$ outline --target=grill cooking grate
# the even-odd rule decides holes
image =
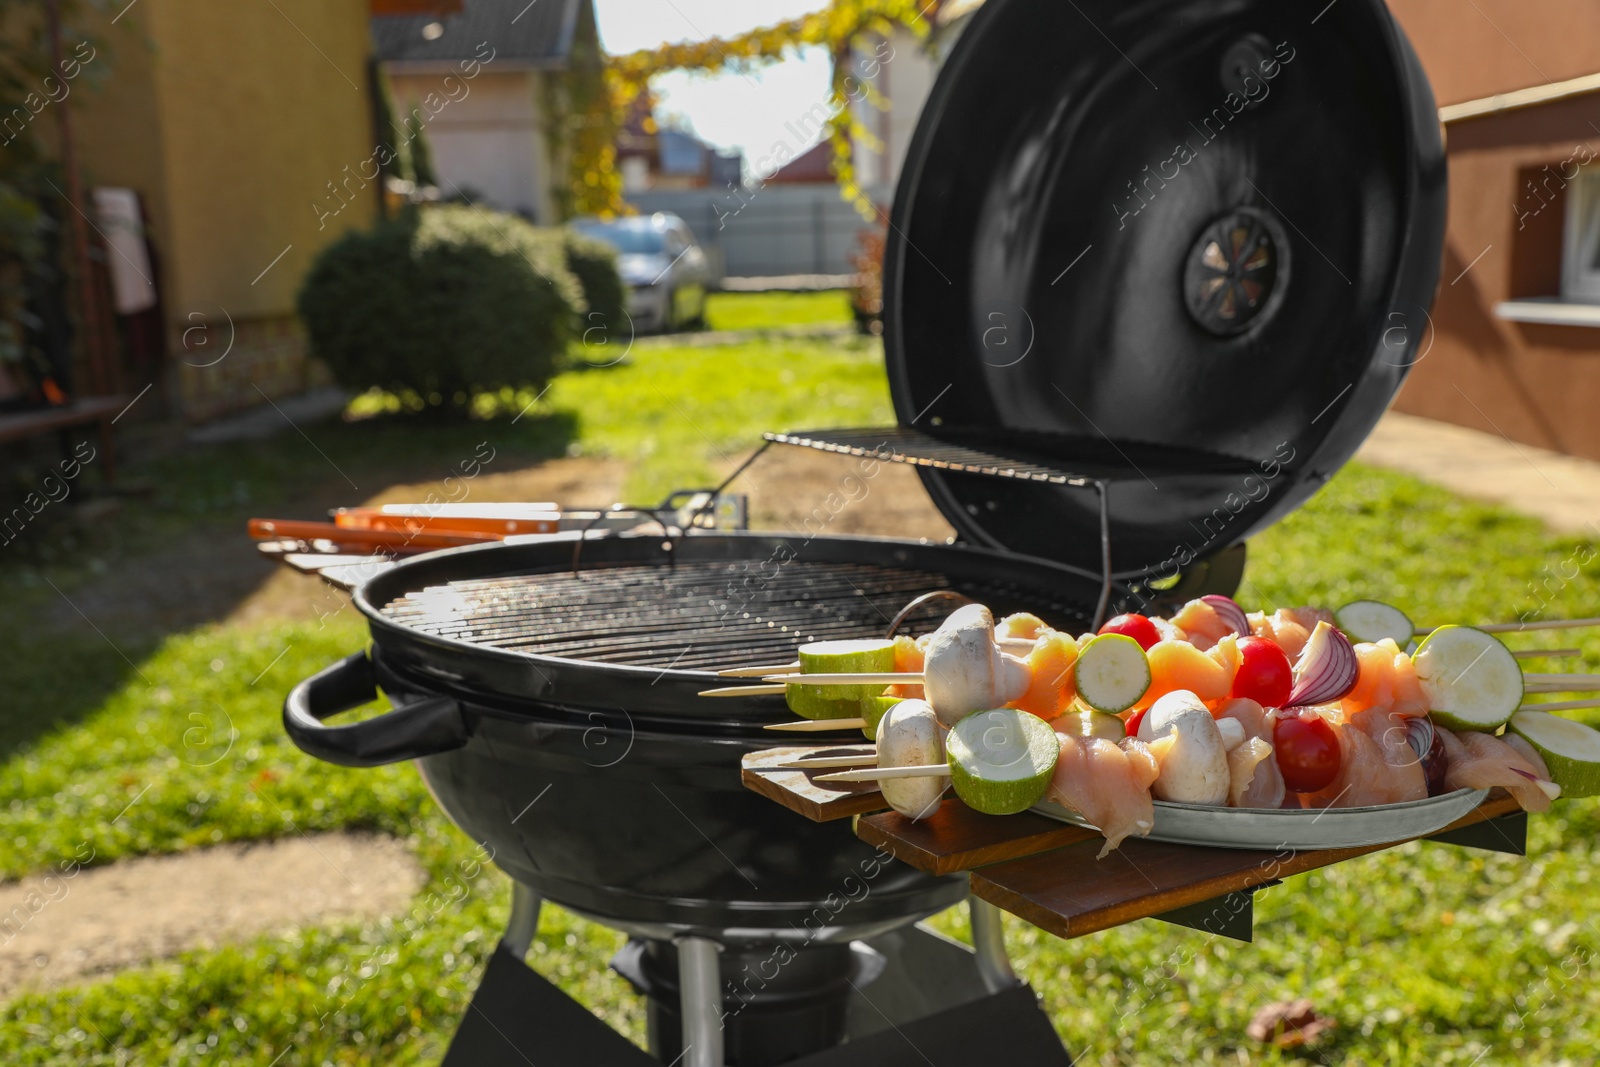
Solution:
[[[649,564],[619,566],[451,582],[406,594],[382,607],[383,616],[421,632],[484,646],[587,661],[652,668],[690,670],[787,662],[802,641],[882,636],[895,615],[914,597],[939,589],[953,589],[990,606],[998,616],[1012,611],[1033,610],[1057,626],[1082,628],[1090,622],[1085,605],[1051,602],[1040,589],[1006,581],[957,581],[939,573],[862,564],[789,562],[680,562],[673,566]],[[913,634],[929,631],[952,609],[948,603],[932,603],[915,611],[900,629]]]

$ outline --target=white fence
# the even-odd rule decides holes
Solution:
[[[835,184],[796,184],[737,190],[678,190],[634,193],[628,197],[641,213],[671,212],[683,217],[705,249],[719,276],[760,277],[815,274],[832,275],[854,273],[852,257],[859,249],[858,234],[874,226],[841,198]],[[890,190],[873,188],[868,195],[887,212]]]

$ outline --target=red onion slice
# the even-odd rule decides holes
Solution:
[[[1227,596],[1212,594],[1198,598],[1203,602],[1211,606],[1224,623],[1230,626],[1239,637],[1250,636],[1252,632],[1245,612],[1240,605]]]
[[[1359,674],[1358,659],[1347,637],[1325,621],[1319,621],[1302,652],[1294,671],[1294,684],[1288,703],[1295,706],[1325,704],[1340,699],[1355,687]]]
[[[1416,754],[1424,772],[1429,795],[1436,796],[1444,792],[1444,779],[1448,761],[1443,739],[1439,731],[1427,716],[1407,718],[1405,725],[1407,739],[1411,748]]]

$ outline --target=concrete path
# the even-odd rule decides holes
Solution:
[[[1383,419],[1355,458],[1372,465],[1402,471],[1470,497],[1497,503],[1543,520],[1550,528],[1561,533],[1600,536],[1600,463],[1545,450],[1491,434],[1391,411]]]
[[[0,886],[0,1002],[29,989],[75,984],[180,952],[313,925],[324,926],[343,920],[369,920],[403,913],[426,879],[404,842],[371,834],[327,833],[256,844],[228,844],[169,856],[126,859],[100,868],[66,868]]]

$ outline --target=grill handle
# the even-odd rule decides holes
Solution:
[[[284,704],[283,719],[286,732],[301,750],[324,761],[344,766],[367,767],[406,761],[459,748],[467,742],[469,734],[459,705],[452,697],[434,697],[407,704],[375,718],[342,726],[326,726],[322,720],[376,700],[377,690],[372,661],[365,650],[352,655],[300,682],[291,690]]]

